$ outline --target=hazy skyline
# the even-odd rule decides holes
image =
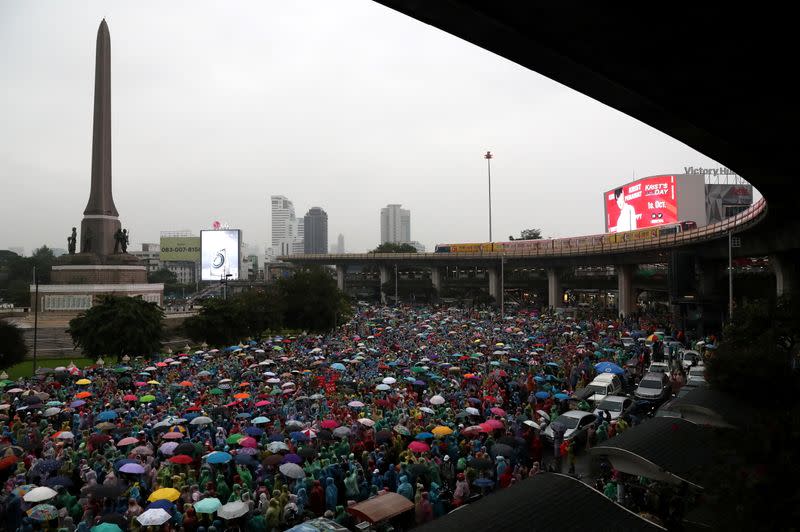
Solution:
[[[105,16],[111,33],[113,195],[123,224],[131,233],[131,251],[144,242],[157,242],[161,230],[190,229],[197,234],[217,220],[243,230],[244,241],[263,250],[270,237],[269,196],[285,195],[300,214],[317,205],[329,214],[329,244],[344,233],[348,251],[364,251],[380,243],[380,208],[396,202],[412,212],[411,237],[432,250],[437,243],[488,240],[486,150],[492,150],[493,236],[499,241],[526,228],[539,227],[547,238],[603,232],[603,192],[639,176],[682,172],[684,166],[720,166],[707,157],[652,128],[538,74],[448,34],[368,0],[334,2],[304,0],[295,2],[172,2],[91,2],[75,3],[6,1],[0,4],[0,116],[0,176],[3,192],[0,249],[21,246],[29,253],[42,244],[64,248],[71,227],[79,225],[89,192],[96,31]]]

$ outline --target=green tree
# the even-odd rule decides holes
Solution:
[[[395,243],[387,242],[380,245],[371,252],[374,253],[417,253],[417,249],[410,244],[406,243]]]
[[[294,329],[300,329],[316,332],[326,331],[343,322],[351,312],[349,301],[345,295],[338,288],[335,281],[329,273],[321,268],[310,268],[296,271],[294,276],[278,281],[278,287],[283,294],[286,305],[286,310],[284,316],[284,326]]]
[[[509,240],[513,241],[514,240],[537,240],[542,239],[542,235],[541,230],[537,228],[527,229],[521,231],[520,237],[516,238],[512,236],[509,236]]]
[[[7,279],[4,284],[5,298],[16,306],[24,307],[30,305],[31,299],[29,286],[34,282],[34,267],[40,284],[46,284],[50,282],[51,267],[55,264],[56,259],[51,249],[46,246],[42,246],[34,251],[31,257],[24,257],[11,253],[3,255],[3,268],[7,273]]]
[[[9,367],[22,361],[27,353],[27,348],[24,339],[23,331],[15,325],[0,319],[0,369],[4,369]]]
[[[101,296],[100,303],[70,321],[67,331],[72,337],[75,347],[80,347],[85,354],[93,358],[100,356],[113,356],[119,359],[126,354],[141,355],[148,355],[159,351],[163,332],[163,311],[157,304],[144,301],[141,297],[133,297]]]
[[[252,290],[238,294],[233,299],[233,303],[238,309],[239,315],[245,330],[245,336],[259,338],[268,330],[277,330],[282,327],[286,306],[284,294],[276,285],[272,285],[263,290]]]
[[[238,342],[249,334],[242,315],[243,306],[236,304],[235,298],[230,300],[216,299],[210,299],[204,300],[202,308],[198,314],[185,320],[183,326],[185,333],[194,341],[199,342],[204,341],[211,345],[218,346],[230,345]]]
[[[165,268],[156,271],[148,274],[148,283],[156,283],[171,284],[173,285],[178,284],[178,280],[177,275],[173,272]]]

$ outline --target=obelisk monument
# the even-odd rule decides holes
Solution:
[[[110,36],[107,24],[103,19],[97,32],[93,122],[91,181],[89,199],[83,214],[80,238],[74,229],[68,240],[70,252],[59,257],[51,268],[50,285],[31,285],[32,307],[37,303],[39,311],[75,313],[87,310],[97,303],[101,295],[140,296],[159,305],[163,304],[163,283],[148,283],[146,266],[134,255],[127,253],[128,233],[122,230],[112,193],[110,54]]]
[[[111,122],[110,54],[111,50],[109,29],[104,18],[97,32],[93,125],[91,180],[90,194],[81,224],[81,237],[79,249],[81,253],[91,253],[101,256],[111,255],[114,251],[115,245],[114,235],[122,228],[112,194]]]

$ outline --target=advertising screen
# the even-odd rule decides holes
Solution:
[[[185,261],[196,262],[200,260],[201,251],[200,242],[200,237],[161,237],[160,242],[160,261]]]
[[[206,230],[201,232],[201,277],[203,281],[235,280],[239,278],[239,255],[241,235],[240,230]]]
[[[619,232],[658,226],[678,222],[678,205],[676,191],[676,175],[664,175],[644,178],[632,182],[604,194],[606,232]]]

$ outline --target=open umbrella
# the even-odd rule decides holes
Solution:
[[[165,499],[173,502],[177,500],[180,496],[180,492],[173,488],[162,488],[153,492],[152,492],[147,501],[155,501],[161,499]]]
[[[126,491],[127,488],[119,484],[116,483],[112,484],[97,484],[90,486],[87,490],[90,494],[98,498],[116,498]]]
[[[234,501],[221,506],[216,510],[218,517],[228,520],[240,517],[246,514],[249,510],[247,503],[240,501]]]
[[[89,530],[92,532],[122,532],[123,530],[118,524],[109,522],[103,522],[99,524],[94,526]]]
[[[345,438],[349,436],[351,431],[350,432],[350,428],[346,427],[337,427],[337,428],[333,430],[333,436],[339,438]]]
[[[598,373],[610,373],[618,375],[622,375],[625,373],[624,369],[617,365],[611,362],[601,362],[597,364],[596,363],[595,368]]]
[[[66,488],[71,488],[74,484],[71,478],[63,476],[58,476],[54,477],[51,477],[44,481],[45,486],[54,487],[62,486]]]
[[[193,458],[190,456],[181,454],[181,455],[172,456],[169,460],[171,462],[177,464],[185,465],[189,464],[193,462]]]
[[[40,522],[49,521],[58,518],[58,511],[56,507],[50,504],[39,504],[27,510],[27,515],[32,519],[36,521],[42,521]]]
[[[206,416],[199,416],[194,418],[190,421],[190,425],[204,425],[213,423],[212,419]]]
[[[491,447],[489,454],[494,457],[500,456],[509,457],[514,453],[513,448],[507,444],[496,443]]]
[[[145,511],[136,518],[139,523],[145,526],[159,526],[165,523],[171,519],[171,515],[167,511],[162,508],[153,508]]]
[[[118,447],[122,447],[130,445],[136,444],[140,441],[136,438],[132,437],[125,437],[117,442],[116,446]]]
[[[290,462],[280,465],[279,469],[281,473],[290,478],[295,479],[305,478],[305,473],[302,468],[298,465]]]
[[[413,452],[418,453],[425,452],[430,450],[430,446],[422,441],[414,441],[409,444],[408,449]]]
[[[232,455],[226,452],[221,452],[215,451],[206,456],[207,463],[212,464],[221,464],[229,462],[232,458]]]
[[[288,447],[284,442],[280,441],[276,441],[268,444],[267,449],[270,453],[277,453],[281,451],[288,451]]]
[[[211,514],[211,513],[215,512],[218,508],[222,506],[221,502],[218,498],[208,497],[201,500],[194,504],[194,508],[197,513]]]
[[[27,492],[23,497],[24,502],[29,502],[36,503],[48,500],[56,496],[58,492],[48,487],[36,487]]]

